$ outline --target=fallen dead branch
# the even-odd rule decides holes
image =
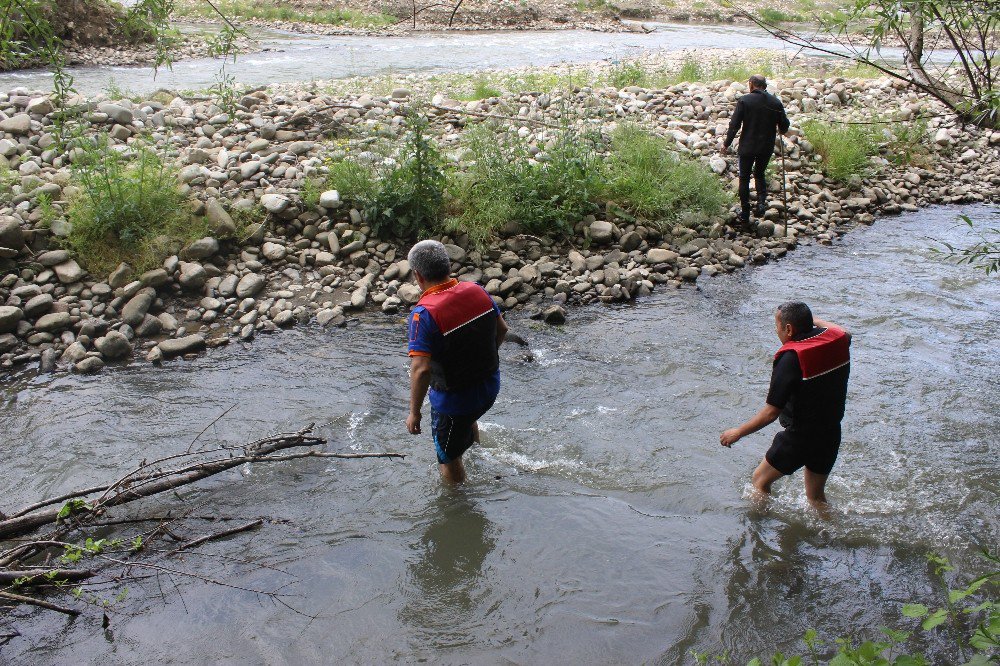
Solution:
[[[205,536],[186,542],[169,554],[175,554],[187,549],[197,546],[209,541],[222,538],[243,532],[258,528],[263,524],[263,520],[259,519],[247,524]]]

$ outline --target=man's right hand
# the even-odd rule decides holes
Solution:
[[[406,423],[408,432],[413,435],[417,435],[421,433],[421,429],[420,425],[421,421],[421,414],[419,413],[414,414],[412,412],[408,417]]]
[[[725,155],[727,155],[729,150],[727,146],[726,146],[724,142],[720,142],[718,147],[720,154]]]

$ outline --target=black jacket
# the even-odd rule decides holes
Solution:
[[[769,155],[773,153],[777,127],[784,133],[789,129],[790,123],[780,99],[764,90],[754,90],[739,98],[730,122],[724,145],[728,147],[732,144],[738,131],[742,128],[738,150],[738,155]]]

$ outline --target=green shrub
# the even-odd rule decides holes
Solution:
[[[691,82],[702,81],[704,77],[704,73],[699,63],[694,58],[686,58],[680,69],[672,78],[671,83]]]
[[[101,137],[95,142],[80,142],[73,166],[73,182],[81,191],[70,203],[68,217],[72,227],[67,240],[90,271],[97,273],[109,271],[124,260],[141,271],[150,268],[165,257],[161,255],[165,240],[183,244],[204,235],[208,231],[204,222],[194,223],[188,211],[186,198],[178,189],[177,172],[174,166],[167,163],[150,147],[135,143],[126,154],[110,147],[106,137]]]
[[[673,150],[667,140],[649,133],[634,125],[622,124],[612,134],[612,151],[608,159],[607,197],[629,212],[663,226],[674,221],[683,213],[692,214],[695,218],[704,220],[722,212],[731,201],[731,197],[715,174],[702,162],[682,155]]]
[[[767,7],[760,10],[760,17],[763,22],[771,24],[775,24],[787,22],[800,22],[804,20],[803,16],[796,14],[792,14],[776,9]]]
[[[821,158],[823,171],[827,176],[844,183],[853,175],[861,175],[871,168],[870,157],[877,154],[877,144],[871,125],[835,125],[815,120],[808,120],[801,125],[804,136]]]
[[[458,99],[466,101],[474,101],[492,97],[498,97],[502,95],[502,92],[487,80],[483,79],[477,79],[474,84],[472,93],[458,95]]]
[[[454,176],[451,183],[452,213],[445,226],[450,232],[468,233],[475,242],[482,243],[508,223],[514,222],[530,233],[551,234],[569,231],[585,215],[597,209],[593,201],[600,195],[603,170],[594,139],[568,128],[556,131],[542,153],[532,159],[527,140],[518,136],[515,130],[483,124],[467,131],[465,139],[475,161],[466,172]]]
[[[921,117],[913,121],[892,123],[888,128],[889,140],[885,150],[888,161],[899,166],[928,166],[930,153],[928,138],[928,122]]]
[[[436,229],[443,215],[446,178],[443,159],[436,145],[427,132],[429,123],[425,115],[411,114],[407,121],[409,130],[396,158],[385,161],[377,177],[370,186],[361,183],[363,172],[354,170],[355,183],[350,185],[362,186],[362,191],[355,193],[348,191],[348,195],[360,201],[375,235],[414,238]]]
[[[609,70],[608,77],[611,84],[615,87],[620,89],[630,86],[636,86],[645,87],[649,85],[650,79],[649,75],[640,63],[634,62],[623,62],[613,64]]]

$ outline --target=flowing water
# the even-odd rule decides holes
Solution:
[[[434,73],[570,63],[588,63],[596,60],[635,57],[650,51],[676,51],[686,49],[772,49],[785,51],[791,60],[799,51],[757,28],[745,26],[661,23],[650,33],[607,33],[579,30],[553,31],[477,32],[426,33],[396,37],[303,35],[269,30],[260,34],[260,48],[268,50],[241,56],[225,70],[241,84],[252,86],[347,77],[407,73]],[[80,94],[91,95],[104,91],[112,81],[123,89],[144,95],[160,88],[179,90],[205,89],[216,84],[222,60],[203,58],[179,61],[169,68],[105,66],[68,67]],[[51,74],[41,70],[0,73],[0,91],[19,86],[43,90],[51,87]],[[890,58],[895,51],[884,48],[884,54]]]
[[[854,231],[833,247],[804,246],[779,262],[700,282],[700,288],[659,293],[630,306],[573,308],[568,326],[548,329],[513,315],[512,327],[530,340],[537,360],[529,363],[516,348],[503,350],[503,392],[484,422],[483,444],[467,455],[471,482],[456,491],[439,484],[430,437],[405,434],[407,387],[403,325],[396,319],[344,331],[304,327],[154,369],[141,362],[92,377],[24,375],[8,380],[1,397],[3,509],[116,476],[141,458],[184,450],[205,426],[234,404],[232,411],[203,434],[199,444],[237,443],[316,422],[331,451],[397,450],[411,454],[403,461],[313,459],[259,466],[214,478],[176,496],[146,502],[146,512],[197,506],[197,513],[274,519],[257,532],[206,545],[173,564],[246,587],[271,588],[288,583],[288,608],[248,593],[169,576],[136,584],[106,633],[93,616],[70,622],[55,614],[19,609],[0,618],[24,634],[0,649],[0,661],[19,663],[378,663],[392,660],[452,663],[685,663],[690,649],[730,653],[736,660],[777,649],[802,650],[797,638],[810,626],[827,635],[874,635],[879,626],[905,626],[899,614],[902,602],[935,600],[924,553],[943,550],[971,572],[974,548],[998,543],[1000,424],[999,278],[943,262],[927,250],[932,238],[969,242],[953,208],[931,208]],[[773,308],[793,296],[854,331],[853,364],[842,454],[828,484],[835,515],[823,522],[805,507],[800,474],[778,483],[772,505],[761,510],[748,501],[746,482],[776,426],[725,449],[717,444],[720,430],[744,421],[762,404],[774,349]],[[961,210],[996,227],[1000,208],[973,205]],[[938,664],[956,661],[944,643],[923,644]],[[280,569],[251,569],[214,553]]]

